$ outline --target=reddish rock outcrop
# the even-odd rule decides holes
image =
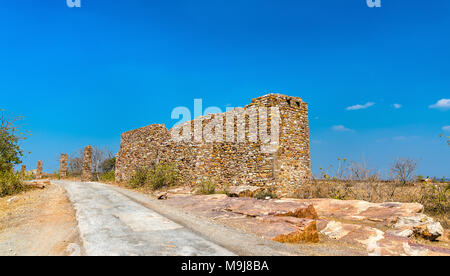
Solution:
[[[361,246],[366,249],[368,255],[382,256],[399,256],[403,255],[426,256],[450,255],[450,249],[436,245],[427,245],[418,243],[418,242],[407,237],[403,237],[390,230],[386,231],[383,231],[377,228],[359,224],[354,224],[330,220],[320,220],[318,223],[318,231],[323,235],[330,239],[356,246]]]
[[[423,206],[415,203],[371,203],[363,201],[344,201],[329,199],[321,199],[301,200],[297,199],[257,200],[253,198],[230,198],[225,195],[213,195],[207,196],[174,194],[170,194],[167,203],[175,207],[179,207],[188,212],[192,212],[246,232],[255,234],[261,237],[283,243],[319,242],[325,244],[332,244],[337,243],[364,251],[369,255],[412,255],[423,256],[450,255],[450,245],[446,239],[441,237],[441,243],[431,243],[422,239],[417,241],[416,237],[426,238],[426,233],[430,233],[433,239],[438,236],[432,224],[426,224],[428,217],[422,214]],[[429,230],[420,224],[430,226]]]
[[[309,204],[292,202],[288,202],[280,200],[259,200],[252,198],[237,198],[229,200],[229,201],[225,210],[235,213],[253,217],[268,216],[282,216],[313,219],[318,219],[318,216],[313,206],[314,205]]]
[[[279,202],[276,200],[259,200],[252,198],[232,198],[225,195],[196,196],[173,194],[168,197],[167,203],[173,206],[183,208],[183,210],[190,211],[221,222],[268,239],[284,243],[319,242],[319,236],[316,225],[317,214],[313,206],[301,203]]]
[[[244,186],[233,186],[229,188],[228,195],[232,197],[253,197],[259,192],[261,192],[265,190],[263,187],[242,185]]]
[[[372,203],[364,201],[354,200],[317,199],[283,199],[284,202],[294,202],[313,205],[317,213],[320,217],[331,218],[335,218],[352,221],[357,221],[371,224],[378,224],[389,227],[396,223],[400,217],[408,217],[416,215],[423,212],[423,205],[416,203]]]

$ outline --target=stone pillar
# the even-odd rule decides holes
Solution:
[[[83,161],[82,174],[82,178],[81,176],[82,181],[91,181],[92,179],[92,146],[88,146],[84,149]]]
[[[25,175],[26,173],[26,167],[27,166],[23,165],[21,167],[21,175]]]
[[[43,162],[44,161],[40,160],[37,162],[37,166],[36,177],[37,179],[41,179],[42,177],[43,166]]]
[[[60,171],[59,169],[60,178],[65,178],[67,177],[68,167],[68,155],[66,154],[61,154],[60,163]]]

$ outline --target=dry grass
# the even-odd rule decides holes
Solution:
[[[416,202],[424,205],[425,213],[439,220],[445,228],[450,228],[450,183],[435,183],[431,184],[425,183],[414,183],[407,185],[401,185],[397,182],[389,181],[354,181],[350,180],[346,181],[330,180],[314,180],[304,184],[293,196],[297,198],[332,198],[342,200],[363,200],[371,202]]]

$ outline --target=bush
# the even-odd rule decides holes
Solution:
[[[396,180],[402,183],[402,185],[405,185],[413,181],[413,179],[414,173],[418,165],[417,161],[414,160],[409,158],[399,158],[401,159],[397,159],[391,167],[391,172],[394,176]]]
[[[217,185],[215,181],[212,179],[208,177],[205,177],[201,179],[200,184],[199,191],[198,191],[200,194],[207,195],[215,194],[216,192]]]
[[[16,165],[20,164],[23,153],[19,143],[20,140],[25,140],[27,137],[21,137],[24,133],[18,129],[21,127],[17,125],[17,121],[21,120],[21,117],[14,118],[9,116],[3,109],[0,109],[0,171],[4,172],[9,171]]]
[[[114,182],[115,180],[115,173],[114,171],[111,171],[104,173],[101,175],[100,176],[100,180],[104,182]]]
[[[133,188],[141,188],[143,187],[155,190],[176,185],[178,178],[178,171],[174,165],[170,163],[160,163],[150,168],[139,168],[132,177],[129,182],[129,186]]]
[[[106,172],[110,172],[115,170],[116,163],[116,159],[115,157],[111,157],[104,160],[101,166],[102,171],[106,173]]]
[[[419,202],[424,205],[425,210],[432,213],[439,215],[444,215],[450,213],[450,183],[448,184],[423,184],[421,189]]]
[[[10,172],[11,171],[7,171],[3,172],[0,172],[0,197],[2,197],[12,195],[21,192],[25,190],[25,187],[22,182],[19,174]]]
[[[254,196],[254,198],[261,200],[265,200],[267,198],[275,199],[279,197],[272,191],[270,190],[264,190],[262,191],[258,191]]]

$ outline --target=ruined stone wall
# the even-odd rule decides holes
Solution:
[[[92,153],[93,149],[92,146],[88,146],[84,149],[83,160],[82,175],[81,177],[82,181],[91,181],[92,179]]]
[[[66,154],[61,154],[60,161],[60,168],[59,173],[61,178],[63,178],[67,177],[68,171],[68,155]]]
[[[41,179],[43,175],[43,161],[39,160],[37,163],[36,176],[37,179]]]
[[[308,106],[299,98],[275,94],[270,94],[253,100],[252,103],[241,109],[237,109],[225,113],[206,116],[197,119],[180,125],[170,130],[163,125],[152,125],[122,134],[120,151],[117,156],[116,173],[116,181],[127,181],[133,174],[137,168],[150,166],[159,162],[170,162],[175,164],[178,168],[184,184],[193,186],[203,177],[211,177],[220,184],[229,185],[250,185],[272,187],[284,194],[292,192],[298,184],[310,176],[309,134],[308,119]],[[256,107],[266,107],[268,111],[266,133],[270,136],[272,119],[276,117],[280,119],[279,132],[279,142],[276,146],[270,141],[266,141],[262,136],[250,137],[256,133],[249,130],[256,126],[250,124],[250,118],[256,119],[258,135],[264,128],[264,123],[258,121],[258,113],[251,111]],[[194,128],[211,129],[210,136],[219,137],[219,141],[209,142],[213,138],[203,134],[202,141],[196,140],[194,133]],[[172,139],[174,132],[189,138],[177,142]],[[272,113],[270,107],[278,107],[279,113]],[[229,140],[228,133],[234,133],[234,140]],[[241,114],[245,114],[245,122],[239,121]],[[245,132],[237,131],[241,127],[245,128]],[[218,130],[222,127],[223,133]],[[238,136],[244,133],[244,137]]]

